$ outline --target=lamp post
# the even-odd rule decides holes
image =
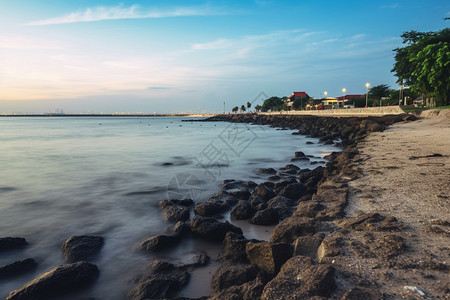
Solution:
[[[344,88],[342,89],[343,95],[343,105],[344,107],[345,98],[346,88]],[[339,101],[338,103],[338,108],[339,106]]]
[[[367,109],[368,105],[368,90],[370,87],[370,83],[367,82],[365,85],[366,89],[366,104],[365,106]]]

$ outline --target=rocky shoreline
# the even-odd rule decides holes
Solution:
[[[373,212],[346,219],[344,212],[350,192],[349,182],[362,176],[355,157],[358,153],[358,144],[371,132],[382,131],[390,125],[399,122],[416,120],[412,115],[397,115],[381,117],[353,118],[342,118],[303,116],[286,116],[247,114],[215,116],[203,121],[241,122],[297,130],[297,134],[307,135],[319,138],[322,143],[335,143],[343,148],[343,152],[330,154],[328,164],[312,169],[300,169],[291,163],[280,170],[266,168],[258,171],[268,175],[267,181],[259,185],[251,181],[225,180],[222,184],[223,189],[203,203],[195,203],[190,200],[164,200],[159,203],[165,221],[175,224],[169,232],[148,238],[137,247],[142,251],[160,251],[179,243],[186,238],[196,237],[222,243],[222,251],[216,260],[221,264],[212,277],[210,299],[295,299],[314,298],[355,299],[366,298],[370,299],[395,298],[394,295],[381,294],[376,287],[376,283],[368,281],[348,268],[336,263],[340,257],[350,257],[356,254],[379,258],[381,264],[390,264],[392,258],[406,251],[403,239],[398,233],[406,227],[394,217]],[[7,299],[38,299],[61,295],[62,291],[57,287],[73,281],[64,292],[74,291],[94,283],[99,273],[96,266],[84,261],[100,252],[104,240],[100,237],[70,237],[62,247],[69,264],[57,267],[31,281],[18,290],[12,292]],[[174,298],[177,292],[187,284],[192,270],[208,263],[210,258],[203,252],[198,252],[190,264],[181,266],[157,260],[152,263],[150,271],[136,280],[136,284],[127,295],[128,299],[151,299]],[[249,220],[252,224],[265,225],[277,224],[269,241],[247,240],[242,234],[242,230],[228,222],[221,221],[223,213],[231,210],[232,219]],[[23,239],[0,239],[0,250],[27,246]],[[362,240],[349,240],[348,234],[353,231],[364,232]],[[293,160],[309,159],[304,154],[297,151]],[[435,266],[448,272],[446,264]],[[191,209],[196,215],[190,220]],[[30,271],[35,264],[28,262]]]

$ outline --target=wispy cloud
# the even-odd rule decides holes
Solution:
[[[66,15],[56,17],[27,23],[26,25],[33,26],[51,25],[72,23],[89,22],[101,21],[108,20],[129,19],[160,18],[191,16],[200,16],[224,14],[223,11],[216,10],[207,5],[195,7],[180,7],[163,10],[151,9],[144,9],[140,6],[135,4],[127,7],[122,5],[110,7],[99,6],[101,7],[88,8],[83,11],[73,12]]]

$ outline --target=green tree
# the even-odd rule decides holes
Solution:
[[[309,99],[309,97],[299,97],[298,99],[297,97],[293,104],[293,109],[297,109],[295,110],[301,109],[299,110],[304,109]]]
[[[261,111],[262,107],[262,106],[258,104],[258,105],[255,106],[255,110],[258,112]]]
[[[440,31],[434,32],[424,32],[410,31],[402,34],[403,42],[406,46],[402,48],[394,49],[395,54],[395,63],[392,71],[398,78],[398,84],[404,83],[410,87],[412,91],[420,93],[428,97],[434,97],[435,101],[437,105],[450,105],[450,27]]]
[[[232,112],[235,113],[237,113],[239,109],[238,106],[236,106],[232,108]]]
[[[264,101],[262,107],[262,111],[266,111],[270,110],[277,111],[283,109],[284,102],[284,98],[274,97],[270,97]]]
[[[371,88],[370,88],[369,92],[370,96],[378,100],[379,100],[383,97],[389,97],[391,91],[390,87],[386,84],[382,84],[380,85],[375,86]]]
[[[247,107],[249,111],[252,105],[250,102],[247,102]]]
[[[240,109],[242,113],[246,111],[246,109],[245,105],[242,105]]]

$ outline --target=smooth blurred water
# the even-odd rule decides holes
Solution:
[[[97,264],[101,272],[98,282],[90,289],[77,296],[92,296],[98,299],[123,299],[131,287],[136,276],[144,272],[150,262],[157,257],[180,263],[191,258],[193,250],[203,248],[212,256],[217,254],[219,246],[198,240],[184,240],[180,246],[156,255],[136,251],[136,245],[146,238],[163,232],[168,225],[162,219],[157,204],[159,200],[177,197],[194,197],[196,201],[204,201],[221,188],[221,180],[230,178],[263,182],[267,176],[256,172],[260,167],[279,168],[289,163],[296,150],[316,157],[311,160],[324,161],[320,157],[337,150],[334,146],[318,144],[316,140],[267,127],[217,122],[182,122],[180,118],[152,117],[104,117],[100,118],[62,117],[45,118],[1,117],[0,125],[0,237],[11,236],[25,237],[29,243],[28,247],[20,251],[0,253],[0,266],[31,256],[40,263],[35,272],[8,280],[0,280],[0,297],[4,297],[37,275],[65,262],[60,245],[72,235],[99,235],[105,237],[105,245],[93,263]],[[211,276],[209,268],[195,270],[188,286],[180,295],[194,297],[209,295],[209,289],[203,276]],[[271,228],[251,226],[241,222],[233,222],[242,227],[247,238],[267,239]],[[190,176],[196,179],[193,190],[177,185]],[[305,162],[295,162],[301,168],[315,168]],[[306,145],[305,141],[314,141],[313,145]]]

